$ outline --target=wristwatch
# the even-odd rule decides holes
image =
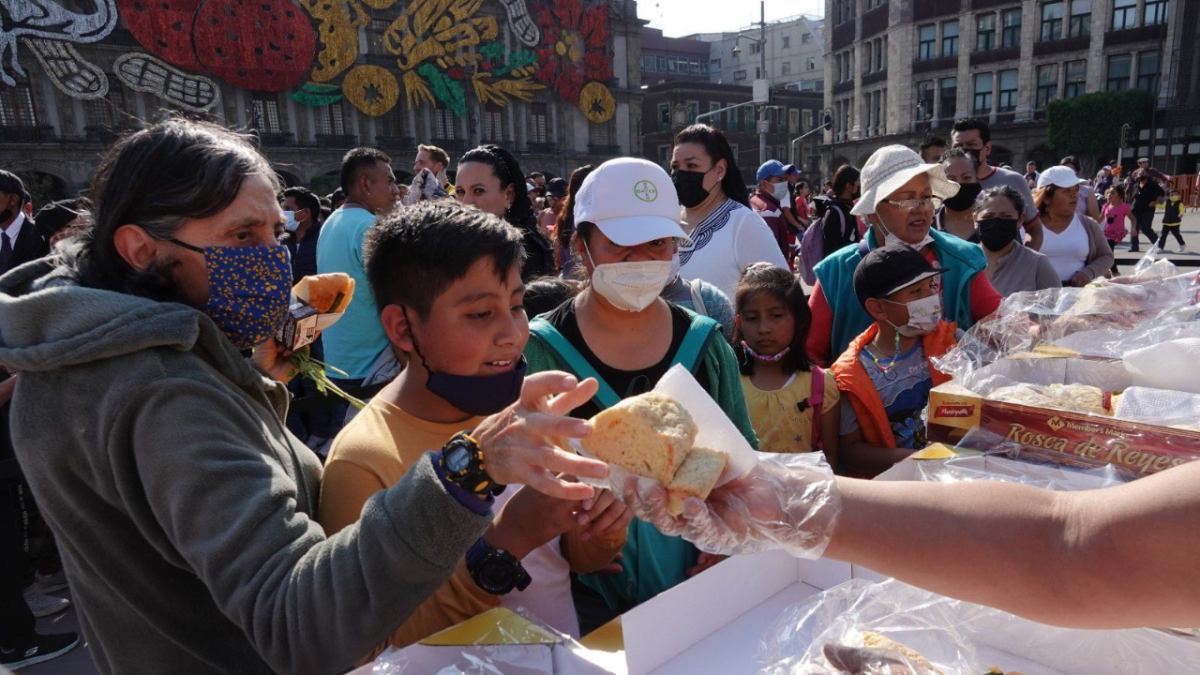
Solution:
[[[480,589],[491,595],[504,595],[515,589],[522,591],[528,587],[532,579],[519,560],[507,551],[490,546],[480,537],[466,554],[466,564],[472,578]]]
[[[450,439],[441,451],[441,465],[448,480],[468,492],[479,495],[500,495],[505,487],[494,482],[486,472],[482,453],[477,442],[468,431],[461,431]]]

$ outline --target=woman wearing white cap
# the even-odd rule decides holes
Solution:
[[[978,246],[931,228],[935,197],[944,200],[954,196],[960,187],[946,178],[942,165],[924,163],[916,152],[904,146],[892,145],[880,149],[870,157],[861,174],[862,195],[852,211],[870,222],[869,234],[856,246],[845,247],[828,256],[816,267],[817,283],[809,300],[813,316],[808,345],[809,356],[820,362],[831,363],[873,322],[855,296],[852,285],[853,273],[859,262],[871,250],[889,243],[903,243],[923,253],[935,267],[946,269],[936,290],[940,293],[944,317],[964,330],[996,310],[1002,299],[983,273],[988,262]]]
[[[1051,262],[1065,286],[1082,287],[1109,271],[1115,260],[1113,252],[1105,237],[1103,229],[1093,218],[1077,213],[1081,180],[1070,166],[1060,165],[1048,169],[1041,174],[1033,196],[1044,226],[1044,237],[1041,251]]]
[[[622,158],[603,163],[584,180],[575,201],[576,232],[571,246],[589,280],[581,294],[530,323],[530,339],[525,350],[529,373],[550,370],[571,372],[581,379],[595,377],[600,384],[596,397],[570,414],[587,419],[623,399],[651,390],[674,363],[688,368],[754,447],[758,447],[743,397],[736,358],[716,322],[664,301],[659,295],[673,275],[677,244],[687,238],[679,223],[679,200],[670,178],[660,166],[642,159]],[[651,526],[634,521],[630,526],[621,575],[581,577],[587,587],[574,589],[583,631],[683,581],[691,570],[712,561],[699,559],[699,551],[680,539],[661,535]]]

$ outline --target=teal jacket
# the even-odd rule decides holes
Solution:
[[[622,551],[624,572],[616,575],[584,575],[579,579],[603,596],[610,607],[625,611],[684,581],[686,570],[695,565],[699,550],[679,537],[669,537],[660,533],[651,525],[635,519],[629,527],[628,540]],[[709,393],[752,446],[758,447],[743,395],[736,356],[722,335],[717,323],[710,319],[693,315],[693,327],[704,326],[708,333],[699,354],[691,368],[693,373],[706,369]],[[525,350],[529,374],[551,370],[565,371],[582,377],[572,358],[563,356],[539,335],[550,325],[536,320],[531,326],[530,338]],[[602,409],[606,407],[598,394],[595,402]],[[686,351],[686,341],[680,352]]]
[[[853,288],[854,271],[866,253],[875,248],[875,237],[868,234],[861,243],[842,248],[826,258],[816,266],[815,272],[833,316],[832,324],[830,362],[835,361],[846,349],[851,342],[874,322],[858,300]],[[933,249],[940,266],[948,271],[942,276],[943,290],[943,319],[955,323],[964,331],[973,325],[970,303],[970,286],[975,277],[986,269],[987,262],[980,246],[939,231],[930,229],[930,234],[933,239]]]

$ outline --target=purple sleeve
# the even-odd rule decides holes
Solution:
[[[448,480],[441,461],[441,453],[437,451],[431,459],[436,473],[449,494],[455,498],[460,504],[477,515],[486,515],[492,508],[494,504],[494,497],[489,495],[486,500],[481,500],[461,487]]]

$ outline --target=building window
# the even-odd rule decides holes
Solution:
[[[1041,30],[1040,37],[1041,41],[1051,41],[1061,39],[1063,36],[1062,30],[1063,26],[1063,0],[1056,0],[1058,1],[1044,3],[1041,8]]]
[[[1002,24],[1001,47],[1011,47],[1018,46],[1021,40],[1022,14],[1022,9],[1017,9],[1007,10],[1002,13]]]
[[[127,115],[125,109],[125,95],[120,81],[111,75],[108,77],[109,89],[106,97],[85,101],[85,124],[89,127],[96,127],[108,129],[117,129],[125,126]]]
[[[699,113],[699,103],[696,101],[686,101],[686,120],[689,125],[695,123]]]
[[[917,90],[916,119],[919,121],[924,121],[932,119],[934,114],[934,83],[930,81],[918,83]]]
[[[1114,55],[1109,57],[1108,61],[1106,90],[1111,91],[1121,91],[1129,88],[1132,71],[1132,55],[1127,54],[1123,55]]]
[[[549,124],[548,105],[544,103],[533,103],[530,105],[529,124],[529,142],[541,144],[545,144],[549,143]]]
[[[815,70],[815,57],[808,57],[806,61],[806,70],[811,71]]]
[[[812,35],[810,33],[806,33],[801,36],[801,40],[802,44],[807,44],[811,43],[812,39]]]
[[[434,138],[440,140],[453,140],[455,136],[456,119],[450,109],[437,108],[432,109]]]
[[[1018,69],[1000,71],[999,81],[998,106],[998,112],[1014,112],[1017,106],[1018,90]]]
[[[952,119],[956,117],[957,113],[957,77],[942,78],[939,83],[939,111],[938,116],[942,119]]]
[[[782,49],[789,49],[791,45],[791,36],[784,35],[786,36],[782,36]]]
[[[346,131],[343,106],[341,102],[339,101],[334,103],[318,108],[316,114],[317,130],[317,134],[327,136],[341,136],[346,135]]]
[[[1068,28],[1068,35],[1072,37],[1090,36],[1090,30],[1092,6],[1092,0],[1072,0],[1070,8],[1070,20]]]
[[[760,42],[752,42],[750,52],[752,54],[757,54],[761,53],[763,44]]]
[[[755,69],[755,79],[762,79],[763,75],[761,66],[756,66]]]
[[[800,125],[800,109],[788,109],[788,130],[789,134],[797,134],[801,132]]]
[[[959,34],[959,20],[946,21],[942,25],[942,33],[941,56],[946,57],[954,56],[958,54]]]
[[[718,74],[721,70],[721,59],[712,59],[710,62],[710,71]]]
[[[251,127],[265,133],[277,134],[281,132],[278,101],[277,95],[273,92],[266,92],[254,91],[252,95],[252,114]]]
[[[877,48],[875,54],[875,62],[874,71],[882,71],[885,67],[885,62],[884,55],[886,51],[886,39],[877,40]]]
[[[980,73],[975,75],[974,80],[974,96],[973,111],[975,115],[989,114],[993,106],[993,97],[994,73]]]
[[[1159,92],[1160,78],[1160,51],[1153,51],[1140,52],[1138,62],[1138,74],[1137,87],[1157,96]]]
[[[1086,84],[1087,64],[1086,60],[1077,60],[1068,62],[1065,69],[1065,77],[1064,98],[1069,99],[1086,93]]]
[[[814,122],[813,109],[804,109],[802,112],[802,118],[803,130],[809,130],[813,128]]]
[[[977,30],[976,51],[981,52],[989,51],[995,48],[996,44],[996,15],[990,13],[977,16]]]
[[[671,127],[671,116],[669,104],[664,103],[660,103],[658,107],[659,127],[660,131],[668,131]]]
[[[1146,0],[1143,11],[1143,25],[1154,25],[1166,22],[1167,16],[1167,0]]]
[[[926,25],[919,28],[918,60],[928,60],[935,57],[935,51],[937,34],[936,25]]]
[[[746,70],[739,70],[734,72],[734,81],[742,81],[746,79]]]
[[[1040,109],[1045,108],[1049,101],[1056,99],[1058,92],[1058,64],[1039,65],[1037,72],[1037,85],[1036,108]]]
[[[1113,9],[1113,13],[1112,30],[1118,30],[1132,28],[1136,26],[1136,20],[1137,0],[1114,0]]]
[[[743,109],[743,130],[746,132],[751,132],[755,131],[755,115],[754,106],[748,106]]]
[[[791,61],[784,61],[782,64],[781,75],[791,75]]]

